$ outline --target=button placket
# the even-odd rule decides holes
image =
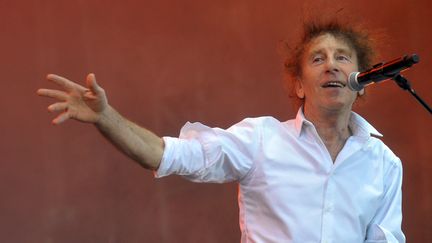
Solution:
[[[333,226],[334,224],[334,189],[332,177],[332,173],[330,173],[328,177],[324,199],[323,211],[322,218],[322,242],[331,242]]]

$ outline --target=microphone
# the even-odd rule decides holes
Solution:
[[[393,78],[401,72],[409,68],[414,64],[419,63],[419,57],[415,54],[409,55],[404,56],[385,63],[380,63],[375,65],[370,69],[366,71],[360,72],[353,72],[349,75],[348,82],[348,87],[353,91],[359,91],[369,84],[376,83],[387,80]]]

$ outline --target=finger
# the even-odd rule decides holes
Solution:
[[[64,112],[62,113],[55,118],[52,122],[54,125],[58,125],[64,122],[70,118],[69,115],[69,113],[68,112]]]
[[[61,100],[66,100],[68,98],[68,94],[62,91],[57,90],[45,89],[39,89],[38,91],[37,89],[37,94],[41,96],[43,96],[53,98]]]
[[[63,77],[53,74],[48,74],[46,78],[50,81],[51,81],[64,88],[65,90],[70,91],[74,89],[78,89],[80,91],[84,92],[85,90],[86,89],[82,86],[78,84]]]
[[[97,95],[100,95],[102,93],[103,89],[97,84],[95,76],[93,73],[91,73],[87,75],[86,83],[88,88],[89,88],[91,92]]]
[[[52,112],[56,112],[63,111],[67,110],[68,106],[69,105],[65,102],[63,102],[59,103],[61,102],[53,104],[49,106],[48,107],[48,111]]]

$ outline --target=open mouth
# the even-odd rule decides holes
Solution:
[[[343,88],[347,85],[346,84],[340,81],[329,81],[325,83],[320,87],[327,88]]]

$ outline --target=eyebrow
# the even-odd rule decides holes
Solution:
[[[337,48],[336,51],[336,53],[340,53],[345,54],[351,57],[353,53],[353,51],[349,49],[345,48]]]
[[[350,57],[352,57],[353,51],[350,50],[346,48],[337,48],[335,52],[336,53],[340,54],[340,53],[348,55]],[[310,55],[308,56],[311,57],[312,57],[316,55],[323,54],[326,52],[323,49],[320,49],[312,51]]]

